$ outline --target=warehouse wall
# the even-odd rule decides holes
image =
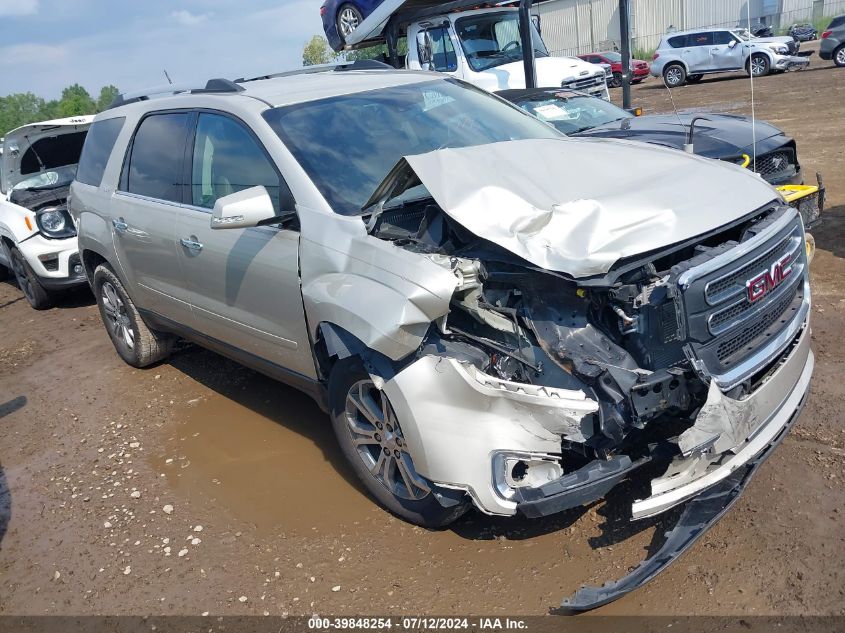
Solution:
[[[797,21],[809,21],[825,16],[831,16],[845,13],[845,0],[630,0],[633,49],[654,49],[670,25],[679,30],[706,27],[734,27],[747,22],[747,13],[750,8],[752,24],[762,21],[776,28],[785,27]],[[550,0],[537,5],[534,10],[541,15],[543,37],[552,55],[565,56],[618,47],[620,42],[618,0]]]

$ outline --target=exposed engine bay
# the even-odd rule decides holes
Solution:
[[[679,276],[691,266],[729,250],[755,234],[775,213],[773,208],[762,211],[692,243],[677,245],[638,260],[622,262],[604,277],[575,281],[561,274],[540,269],[492,243],[472,235],[429,199],[408,202],[382,212],[371,228],[372,235],[425,255],[452,271],[459,279],[450,312],[420,350],[424,355],[434,344],[446,355],[453,354],[485,374],[511,383],[583,391],[599,405],[584,423],[574,424],[562,433],[565,447],[579,454],[606,460],[623,450],[631,456],[649,443],[670,441],[689,427],[708,396],[708,383],[689,356],[683,318],[676,290]],[[738,397],[751,384],[737,386],[733,394]]]

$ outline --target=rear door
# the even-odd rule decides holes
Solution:
[[[178,223],[178,252],[184,279],[184,295],[193,307],[195,328],[205,335],[300,374],[314,377],[314,368],[300,290],[299,273],[299,231],[274,225],[238,229],[210,229],[211,212],[218,198],[258,185],[266,187],[279,213],[283,204],[281,199],[290,200],[288,190],[274,164],[258,139],[243,122],[223,113],[202,111],[197,114],[185,177],[190,183]],[[288,202],[285,211],[293,204]]]
[[[712,62],[710,50],[712,48],[713,38],[712,32],[697,32],[689,35],[684,59],[687,63],[690,74],[712,70]]]
[[[188,112],[163,112],[151,114],[142,119],[136,131],[125,160],[118,190],[113,196],[111,226],[115,248],[124,279],[129,283],[129,291],[138,306],[181,323],[188,323],[191,318],[190,306],[182,292],[182,282],[175,237],[176,219],[182,200],[183,187],[182,176],[190,116]]]

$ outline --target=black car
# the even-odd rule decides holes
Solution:
[[[818,30],[811,24],[805,23],[803,24],[794,24],[788,28],[788,35],[792,36],[797,41],[801,42],[812,41],[818,38]]]
[[[706,120],[699,119],[694,126],[693,143],[695,154],[741,165],[752,158],[753,132],[756,133],[756,171],[772,185],[803,184],[795,141],[770,124],[759,120],[754,127],[749,117],[724,114],[710,114],[698,115],[682,114],[637,116],[607,101],[575,91],[554,88],[503,90],[497,94],[570,136],[594,138],[611,138],[635,140],[680,149],[687,143],[690,123],[697,116],[704,116]]]

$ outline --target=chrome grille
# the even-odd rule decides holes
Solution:
[[[780,341],[783,331],[794,326],[799,311],[806,312],[809,295],[805,296],[807,272],[803,230],[797,213],[791,209],[784,209],[776,212],[759,226],[757,235],[682,273],[679,279],[686,328],[685,339],[710,374],[716,377],[731,376],[724,381],[734,384],[747,378],[753,368],[745,370],[766,346]],[[752,291],[761,283],[764,289],[758,294]]]
[[[584,90],[592,87],[604,85],[605,79],[603,75],[596,75],[596,76],[562,82],[562,87],[575,90]]]

